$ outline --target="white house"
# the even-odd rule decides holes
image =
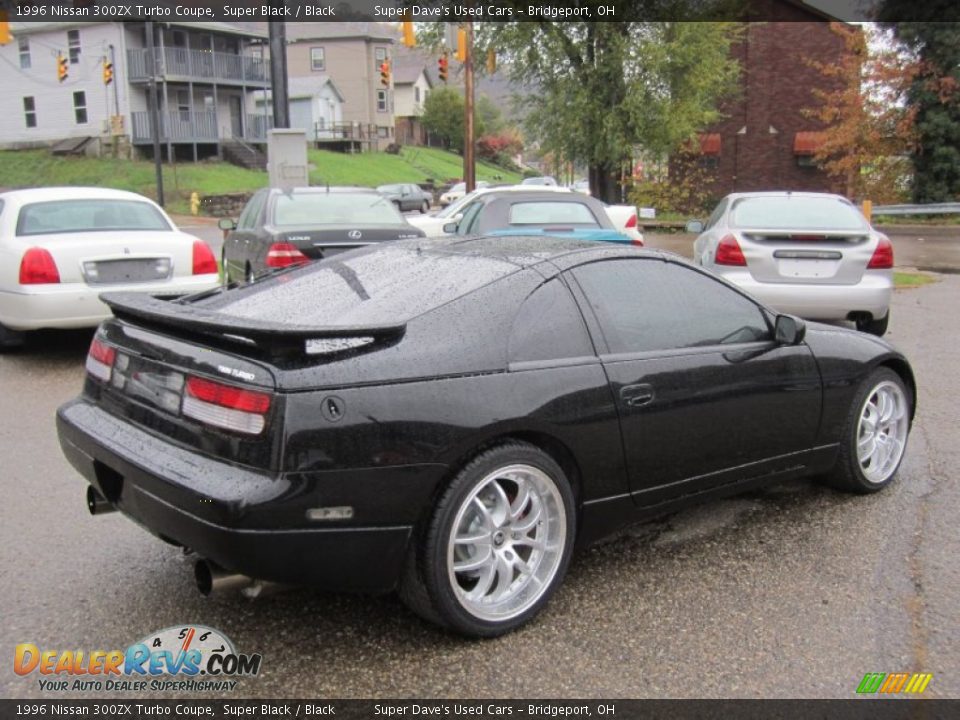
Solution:
[[[397,52],[393,66],[394,111],[397,142],[401,144],[426,144],[427,138],[419,119],[423,112],[423,106],[434,85],[426,69],[431,61],[429,56],[419,51],[403,49]]]
[[[153,150],[147,91],[151,70],[146,43],[146,24],[137,22],[47,22],[12,24],[13,42],[0,48],[4,69],[4,91],[12,107],[0,117],[0,148],[43,146],[69,138],[100,140],[117,133],[148,155]],[[265,95],[269,87],[269,68],[265,58],[266,34],[243,23],[155,22],[155,72],[159,98],[161,147],[164,156],[193,159],[221,153],[222,144],[235,138],[252,142],[264,142],[269,122],[255,112],[255,95]],[[58,76],[58,57],[67,58],[67,77],[61,81]],[[113,83],[104,83],[104,65],[113,62]]]
[[[335,137],[343,118],[344,97],[330,77],[323,75],[312,77],[292,78],[288,79],[288,91],[291,127],[306,130],[308,141]]]

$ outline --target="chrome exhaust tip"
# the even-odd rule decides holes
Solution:
[[[93,486],[89,485],[86,492],[86,503],[90,514],[95,516],[106,514],[117,511],[117,507],[110,502]]]
[[[253,584],[254,580],[247,576],[226,570],[210,561],[202,559],[197,561],[194,567],[194,575],[198,590],[203,596],[219,595],[237,590],[241,590]]]

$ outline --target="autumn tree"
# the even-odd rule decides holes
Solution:
[[[913,200],[918,203],[942,202],[960,199],[960,29],[958,5],[954,2],[935,1],[924,3],[902,0],[881,0],[877,17],[917,59],[917,70],[908,89],[906,100],[914,113],[917,139],[911,157],[914,168],[912,192]],[[913,21],[926,18],[929,22]],[[900,21],[907,16],[912,21]]]
[[[904,102],[916,71],[916,64],[891,42],[888,34],[872,28],[855,28],[835,22],[830,28],[844,39],[846,50],[839,63],[809,62],[830,81],[823,85],[832,89],[813,89],[818,105],[805,113],[827,127],[821,134],[822,141],[814,157],[816,161],[830,176],[843,179],[848,196],[884,203],[902,202],[912,174],[908,156],[915,146],[914,110]]]

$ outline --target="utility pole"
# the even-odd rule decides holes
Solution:
[[[465,117],[465,135],[463,163],[466,192],[472,192],[475,188],[476,182],[474,149],[475,145],[474,104],[474,75],[473,52],[473,23],[469,20],[465,25],[466,35],[464,69]]]
[[[146,23],[147,69],[149,74],[148,91],[148,103],[156,178],[157,194],[157,202],[162,208],[165,204],[164,197],[162,166],[160,154],[160,134],[161,130],[160,121],[159,103],[157,93],[157,68],[154,38],[154,24],[151,20]]]
[[[274,128],[290,128],[288,95],[287,90],[287,75],[285,22],[268,22],[269,30],[270,68],[272,103],[274,122]]]

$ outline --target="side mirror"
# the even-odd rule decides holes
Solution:
[[[222,230],[226,231],[230,231],[236,229],[236,223],[233,219],[227,218],[223,218],[218,221],[218,227]]]
[[[779,314],[776,318],[775,325],[775,339],[777,343],[784,345],[796,345],[802,342],[805,336],[806,326],[803,320],[795,316],[783,314]]]
[[[458,222],[451,222],[443,225],[442,229],[444,234],[455,234],[457,230]]]
[[[703,232],[704,226],[702,221],[694,219],[687,221],[685,228],[687,233],[699,234]]]

